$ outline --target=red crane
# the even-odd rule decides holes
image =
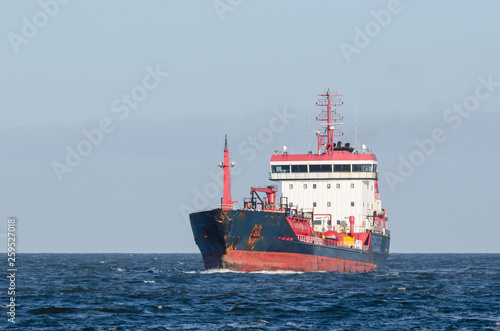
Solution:
[[[257,192],[261,192],[266,193],[267,200],[267,204],[271,205],[273,209],[275,208],[276,194],[278,190],[278,185],[269,185],[271,186],[263,187],[251,187],[251,189],[250,193],[252,196],[252,201],[255,209],[257,203],[255,199],[255,195],[259,200],[262,205],[262,209],[268,209],[264,207],[266,206],[266,202],[261,199]]]

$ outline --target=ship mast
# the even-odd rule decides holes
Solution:
[[[231,193],[230,172],[230,167],[234,167],[234,162],[230,163],[229,157],[229,153],[227,145],[227,133],[225,136],[224,159],[224,161],[219,164],[219,167],[223,168],[223,193],[222,210],[233,210],[233,204],[238,202],[236,201],[232,201]]]
[[[334,141],[336,137],[344,136],[342,132],[336,125],[340,125],[343,118],[340,114],[337,113],[336,108],[343,105],[342,101],[339,97],[343,95],[332,92],[328,89],[325,93],[318,96],[322,97],[315,104],[320,107],[323,107],[321,113],[316,118],[317,120],[326,122],[324,132],[317,132],[318,142],[318,154],[333,154],[335,145]]]

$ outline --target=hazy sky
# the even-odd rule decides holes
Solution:
[[[2,252],[6,247],[7,218],[17,217],[18,252],[198,252],[187,219],[188,212],[206,208],[220,203],[221,172],[217,165],[222,160],[223,136],[227,132],[233,160],[238,164],[233,179],[233,199],[249,195],[250,185],[268,185],[269,157],[285,143],[291,153],[307,153],[310,138],[313,151],[317,95],[329,88],[344,94],[345,140],[354,143],[355,104],[357,100],[359,137],[379,158],[381,202],[389,210],[392,252],[500,252],[500,224],[496,202],[500,180],[496,172],[500,158],[497,151],[500,98],[500,3],[496,1],[251,1],[240,0],[200,1],[78,1],[58,0],[22,1],[0,1],[0,184],[0,236]]]

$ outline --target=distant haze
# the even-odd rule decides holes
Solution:
[[[389,225],[392,235],[391,252],[500,252],[500,224],[495,202],[499,198],[497,170],[500,114],[500,41],[498,37],[500,2],[451,2],[401,1],[396,8],[393,1],[373,1],[364,3],[284,1],[205,2],[157,1],[60,2],[47,0],[48,8],[35,1],[0,3],[1,64],[0,179],[0,245],[6,250],[7,218],[17,217],[18,252],[198,252],[187,219],[189,212],[218,205],[221,197],[221,170],[216,166],[222,159],[225,133],[235,164],[232,187],[234,201],[249,195],[250,186],[269,185],[269,158],[286,144],[289,153],[316,152],[317,95],[329,88],[343,94],[344,141],[353,145],[357,104],[358,140],[376,154],[379,162],[379,184],[383,207],[389,210]]]

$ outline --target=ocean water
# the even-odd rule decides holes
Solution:
[[[7,294],[8,280],[0,282],[2,313],[0,320],[0,329],[51,330],[165,330],[171,329],[208,330],[246,329],[251,330],[296,330],[300,329],[341,330],[500,330],[500,254],[393,254],[373,272],[354,274],[279,272],[241,273],[222,271],[204,271],[200,254],[18,254],[16,260],[18,270],[16,274],[16,324],[8,323],[7,306],[9,298]]]

